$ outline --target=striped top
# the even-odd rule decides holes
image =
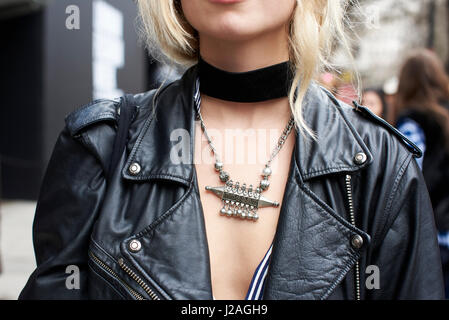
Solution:
[[[260,263],[256,269],[249,287],[245,300],[262,300],[265,284],[266,276],[268,272],[268,269],[271,258],[271,254],[273,245],[271,245],[269,249]]]
[[[251,281],[246,295],[245,300],[263,300],[263,296],[268,268],[270,263],[272,250],[273,245],[271,245],[269,249],[260,263],[256,269],[254,273]],[[215,297],[214,298],[215,301]]]
[[[438,241],[439,245],[447,248],[448,250],[449,248],[449,231],[440,231],[438,235]]]
[[[408,117],[404,117],[398,121],[397,128],[404,135],[417,146],[420,148],[423,153],[422,157],[416,160],[420,168],[422,169],[424,155],[426,147],[425,135],[423,130],[419,124],[415,121]]]
[[[272,249],[273,245],[272,244],[259,264],[254,273],[250,284],[248,290],[245,300],[262,300],[266,279],[271,258]],[[195,106],[198,115],[201,106],[200,82],[197,78],[194,98]]]

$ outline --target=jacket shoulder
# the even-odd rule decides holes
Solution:
[[[109,100],[107,99],[99,99],[81,107],[67,115],[65,119],[66,126],[69,132],[73,136],[79,134],[82,130],[87,128],[92,125],[103,122],[112,122],[117,123],[119,116],[119,111],[120,99]]]
[[[356,131],[373,131],[373,130],[378,132],[381,130],[387,131],[390,136],[393,137],[410,152],[412,153],[414,157],[418,158],[422,157],[423,154],[419,147],[410,140],[403,134],[392,125],[388,122],[382,118],[376,115],[368,108],[359,104],[357,101],[353,101],[351,106],[342,102],[338,101],[331,93],[327,92],[331,99],[342,108],[345,114],[352,114],[348,117],[354,121],[361,122],[368,125],[362,126],[358,126],[359,130]]]
[[[363,117],[380,126],[386,129],[392,134],[397,137],[416,158],[421,158],[423,154],[421,149],[403,134],[397,129],[385,120],[382,118],[376,115],[370,110],[367,107],[359,105],[355,100],[354,103],[354,110],[358,113]]]
[[[71,135],[74,136],[80,133],[84,129],[94,124],[102,122],[111,122],[117,123],[119,115],[119,111],[120,99],[111,100],[103,99],[92,101],[92,102],[77,109],[66,116],[65,119],[66,126]]]
[[[120,108],[124,97],[120,97],[115,99],[101,99],[95,100],[77,109],[66,116],[65,121],[67,129],[72,136],[76,136],[93,125],[102,123],[107,124],[117,125],[120,117]],[[140,112],[143,110],[149,109],[151,106],[152,99],[157,90],[155,89],[147,92],[136,94],[134,96],[138,113],[145,114],[145,112]]]
[[[65,121],[66,125],[64,131],[74,139],[83,145],[103,164],[105,168],[108,168],[109,159],[113,150],[114,140],[116,137],[123,97],[115,99],[104,99],[96,100],[79,108],[66,116]],[[135,136],[140,131],[142,124],[146,121],[139,121],[152,115],[152,102],[156,90],[152,90],[147,92],[133,95],[136,109],[129,125],[129,131],[131,136]]]

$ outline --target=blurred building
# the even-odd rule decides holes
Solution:
[[[352,18],[350,23],[352,29],[356,34],[352,42],[355,59],[355,67],[361,76],[365,87],[381,87],[385,81],[397,75],[405,58],[413,49],[426,47],[435,50],[440,57],[449,65],[449,0],[360,0],[360,5],[351,8]],[[335,59],[338,64],[344,65],[348,58],[339,49]],[[346,64],[349,69],[353,67]]]
[[[64,118],[68,113],[92,100],[100,98],[116,98],[125,93],[133,93],[142,92],[158,85],[158,66],[148,59],[144,47],[140,44],[136,30],[137,8],[133,0],[0,0],[0,29],[1,45],[0,56],[1,74],[0,87],[2,99],[0,113],[0,175],[1,179],[0,194],[1,198],[18,199],[36,199],[45,168],[58,135],[64,125]]]

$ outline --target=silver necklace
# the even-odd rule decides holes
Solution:
[[[207,140],[215,159],[215,169],[218,174],[220,179],[226,185],[217,187],[205,186],[206,190],[210,191],[217,196],[221,198],[222,202],[222,207],[219,212],[224,216],[257,221],[259,217],[257,213],[258,208],[269,207],[279,207],[279,202],[267,199],[260,194],[264,191],[267,190],[270,184],[269,179],[272,173],[271,164],[274,159],[282,148],[293,128],[295,123],[293,118],[290,119],[281,136],[262,172],[263,179],[260,181],[259,186],[253,189],[253,185],[248,186],[245,182],[241,186],[239,182],[234,182],[230,178],[230,174],[223,170],[223,164],[211,139],[207,132],[206,127],[199,108],[197,109],[202,131]]]

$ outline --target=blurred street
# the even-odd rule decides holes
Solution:
[[[35,264],[32,240],[32,224],[36,203],[29,201],[3,201],[0,206],[0,256],[2,268],[2,272],[0,275],[0,299],[16,299],[31,273],[35,269]]]

